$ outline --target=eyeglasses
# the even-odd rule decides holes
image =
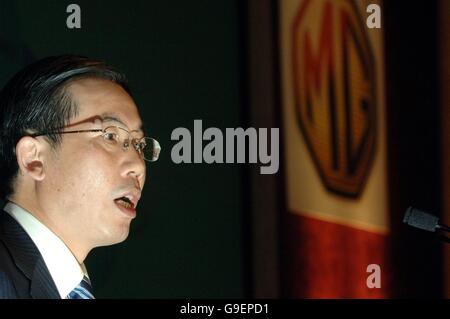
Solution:
[[[84,133],[89,132],[102,132],[102,136],[105,142],[112,145],[119,145],[121,144],[124,150],[128,150],[131,144],[133,147],[144,160],[150,162],[154,162],[158,160],[161,149],[159,142],[155,139],[149,137],[135,138],[131,138],[131,133],[125,129],[117,126],[110,126],[103,129],[78,130],[70,131],[60,131],[62,132],[54,131],[44,132],[33,134],[29,134],[29,136],[34,137],[56,134]]]

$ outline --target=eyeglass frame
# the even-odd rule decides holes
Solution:
[[[83,130],[61,131],[46,131],[38,133],[28,134],[26,135],[32,137],[36,137],[50,135],[64,134],[77,133],[89,133],[102,132],[102,136],[107,133],[106,130],[112,127],[120,129],[128,133],[129,137],[131,132],[121,127],[115,125],[111,125],[101,129],[89,129]],[[156,160],[149,160],[145,158],[142,151],[142,157],[145,161],[150,162],[154,162],[159,159],[159,155],[161,148],[159,143],[156,139],[149,137],[144,136],[140,138],[129,138],[124,140],[122,147],[124,150],[128,150],[129,146],[130,145],[126,145],[127,142],[135,140],[150,139],[154,141],[159,148],[158,154]],[[135,148],[139,155],[141,155],[137,149]]]

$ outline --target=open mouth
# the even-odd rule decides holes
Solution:
[[[135,206],[133,202],[128,198],[124,196],[125,197],[121,197],[114,200],[116,203],[117,204],[122,206],[128,209],[130,209],[134,210]]]

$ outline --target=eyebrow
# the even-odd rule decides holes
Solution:
[[[104,123],[105,122],[116,122],[121,124],[129,130],[130,130],[123,120],[121,120],[119,116],[117,114],[108,112],[100,115]],[[144,132],[143,125],[141,124],[137,130],[131,130],[134,131],[141,131],[143,134]]]

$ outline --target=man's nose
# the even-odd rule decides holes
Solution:
[[[123,177],[127,178],[131,176],[135,179],[138,187],[142,190],[145,180],[146,172],[146,168],[145,161],[137,151],[131,148],[126,152],[125,160],[122,172]]]

